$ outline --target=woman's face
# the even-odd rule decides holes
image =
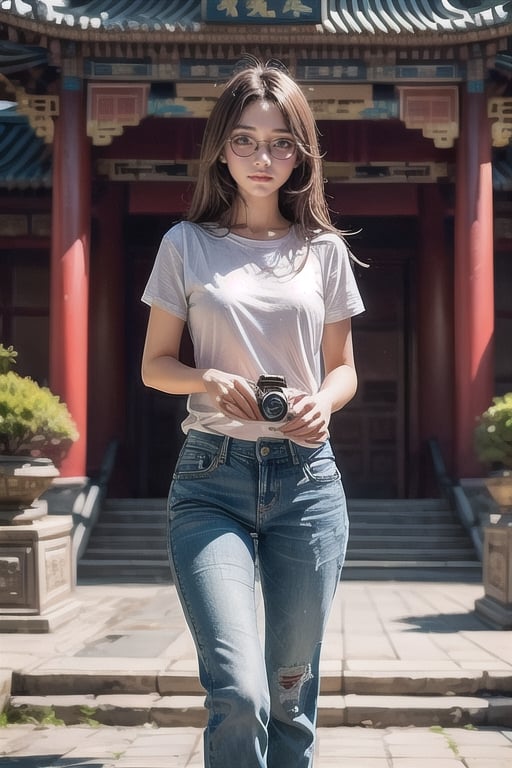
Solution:
[[[297,163],[297,145],[289,129],[279,108],[271,102],[261,100],[252,102],[242,113],[238,124],[233,129],[220,159],[226,163],[242,197],[246,200],[253,198],[258,199],[277,196],[279,190],[289,177]]]

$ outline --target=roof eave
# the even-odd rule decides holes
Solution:
[[[445,47],[490,42],[512,36],[512,23],[508,23],[471,30],[454,32],[410,32],[370,34],[366,33],[346,33],[330,30],[321,24],[311,25],[299,24],[248,25],[237,27],[244,32],[237,41],[236,28],[232,24],[194,23],[188,26],[177,24],[165,30],[131,29],[79,28],[65,24],[35,20],[0,10],[0,24],[16,29],[27,31],[51,38],[79,42],[114,42],[163,44],[178,43],[242,44],[248,47],[265,44],[300,46],[322,43],[328,45],[357,45],[369,48],[438,46]]]

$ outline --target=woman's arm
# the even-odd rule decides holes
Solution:
[[[179,361],[179,353],[181,340],[185,323],[182,319],[154,305],[150,311],[142,360],[142,380],[146,386],[171,394],[187,394],[206,391],[203,379],[204,371],[193,368],[184,364]]]
[[[142,361],[142,380],[146,386],[171,394],[187,394],[207,392],[216,408],[231,417],[250,419],[261,418],[259,412],[253,390],[244,378],[215,369],[196,369],[179,361],[180,345],[185,323],[182,319],[154,305],[150,312]]]
[[[328,436],[328,430],[331,414],[345,406],[354,396],[357,388],[357,377],[355,367],[352,340],[351,319],[324,325],[322,345],[325,375],[318,392],[314,396],[299,395],[291,402],[291,409],[294,417],[282,427],[282,432],[290,438],[310,443],[324,442]]]

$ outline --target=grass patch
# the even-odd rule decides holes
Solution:
[[[458,747],[455,741],[447,734],[442,726],[435,725],[430,727],[430,731],[436,733],[443,735],[450,749],[455,756],[459,756],[459,752]]]
[[[59,726],[64,726],[65,724],[63,720],[57,717],[55,711],[52,707],[34,706],[29,706],[15,707],[8,705],[4,711],[0,715],[0,725],[3,727],[13,724],[48,725]]]

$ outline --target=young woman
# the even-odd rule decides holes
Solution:
[[[209,719],[205,734],[206,768],[311,768],[313,761],[321,643],[330,607],[340,577],[348,535],[345,495],[329,442],[329,417],[353,398],[357,385],[349,318],[363,310],[344,240],[330,224],[323,188],[322,165],[314,119],[301,89],[279,65],[254,62],[233,75],[217,101],[206,126],[197,183],[188,218],[165,234],[142,300],[151,305],[142,369],[144,384],[164,392],[189,395],[185,442],[177,463],[169,496],[169,549],[173,578],[196,645]],[[179,362],[180,339],[187,322],[195,352],[195,368]],[[265,625],[263,645],[257,628],[255,587],[257,566],[264,604]]]

